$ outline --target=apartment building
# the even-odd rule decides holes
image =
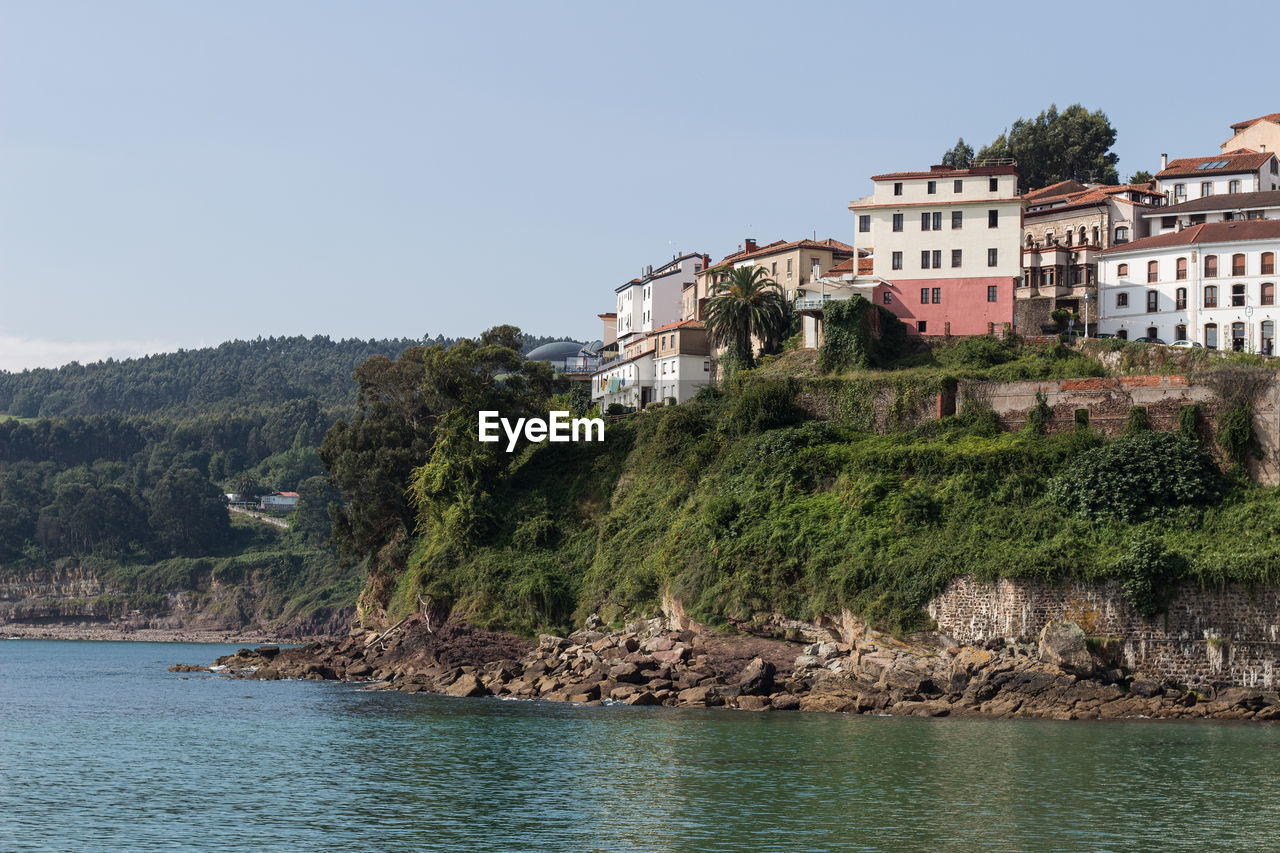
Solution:
[[[874,193],[849,205],[856,218],[855,247],[873,250],[874,298],[905,322],[912,333],[924,335],[983,335],[1014,321],[1014,289],[1021,272],[1022,200],[1017,191],[1018,172],[1014,161],[985,161],[965,170],[934,165],[929,171],[901,172],[873,176]]]
[[[1167,155],[1161,154],[1161,169],[1155,176],[1157,188],[1166,198],[1168,204],[1172,205],[1216,195],[1257,192],[1280,189],[1280,167],[1273,152],[1236,151],[1231,153],[1168,160]]]
[[[1280,313],[1276,306],[1276,258],[1280,251],[1280,220],[1255,219],[1209,222],[1159,234],[1102,252],[1099,332],[1123,338],[1149,337],[1170,341],[1190,340],[1209,348],[1275,354],[1275,332]]]
[[[616,287],[616,339],[622,347],[637,339],[641,339],[652,329],[681,319],[681,301],[683,289],[694,282],[697,274],[705,269],[709,258],[699,252],[679,255],[656,269],[649,265],[642,275]]]
[[[726,279],[731,270],[751,266],[762,266],[789,301],[796,298],[798,291],[813,278],[815,266],[821,274],[855,255],[854,247],[832,238],[821,240],[776,241],[762,246],[753,238],[747,238],[737,251],[710,265],[699,275],[693,285],[685,288],[682,301],[682,319],[703,320],[706,302],[713,293],[716,284]]]
[[[1242,150],[1261,152],[1280,152],[1280,113],[1273,113],[1231,125],[1232,137],[1220,145],[1221,153],[1229,153]]]
[[[1095,319],[1098,310],[1086,311],[1086,305],[1097,303],[1098,257],[1100,251],[1147,236],[1149,223],[1145,212],[1163,203],[1164,197],[1147,185],[1099,185],[1067,180],[1024,194],[1022,266],[1024,275],[1016,292],[1016,326],[1027,335],[1053,331],[1057,325],[1051,314],[1060,308]]]
[[[657,401],[682,403],[692,398],[697,390],[711,383],[711,348],[705,324],[695,320],[684,320],[656,329],[650,333],[654,363],[654,380]]]
[[[1280,219],[1280,189],[1267,191],[1208,196],[1195,200],[1148,210],[1143,216],[1147,223],[1148,233],[1153,236],[1178,231],[1191,226],[1215,222],[1268,219]]]

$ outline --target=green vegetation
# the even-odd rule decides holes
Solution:
[[[1090,112],[1078,103],[1059,112],[1055,104],[1032,119],[1018,118],[1008,130],[978,152],[975,159],[1000,158],[1016,158],[1021,186],[1027,189],[1038,189],[1063,180],[1115,184],[1119,182],[1116,167],[1118,156],[1110,150],[1116,139],[1116,132],[1102,111]]]
[[[770,611],[807,619],[848,608],[886,627],[905,630],[927,624],[923,606],[954,577],[1119,578],[1143,613],[1159,607],[1166,587],[1177,578],[1206,583],[1280,581],[1277,492],[1222,478],[1202,446],[1177,434],[1141,430],[1109,444],[1081,422],[1071,432],[1001,432],[993,414],[971,399],[959,417],[934,418],[934,395],[954,384],[956,374],[985,378],[1007,371],[1043,377],[1079,364],[1085,376],[1104,372],[1097,362],[1060,345],[1030,350],[982,338],[905,354],[904,369],[821,377],[775,375],[770,367],[741,372],[722,387],[705,389],[689,404],[645,410],[610,424],[604,444],[521,444],[514,454],[477,452],[475,442],[435,437],[411,481],[419,503],[416,527],[404,542],[405,562],[385,567],[378,593],[392,618],[428,602],[465,609],[477,621],[523,631],[562,630],[594,611],[610,621],[655,610],[665,590],[681,597],[692,616],[711,623]],[[498,371],[470,358],[436,363],[422,385],[474,383],[473,393],[510,394],[519,411],[536,408],[539,391],[524,378],[504,389]],[[475,414],[468,404],[458,423],[474,425]]]
[[[714,285],[706,307],[706,324],[711,338],[718,345],[727,347],[726,358],[727,372],[754,367],[755,362],[752,344],[752,338],[762,342],[764,352],[777,352],[787,334],[791,323],[790,306],[763,266],[739,267],[728,272],[727,279]]]

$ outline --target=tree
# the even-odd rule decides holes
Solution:
[[[1063,180],[1117,184],[1119,179],[1116,167],[1119,157],[1110,150],[1116,139],[1116,134],[1105,114],[1100,111],[1090,112],[1078,103],[1059,113],[1055,104],[1034,119],[1019,118],[1009,130],[979,152],[976,159],[1013,158],[1017,160],[1021,185],[1027,189],[1038,189]]]
[[[1145,170],[1140,170],[1132,175],[1127,183],[1138,185],[1143,184],[1147,184],[1154,180],[1154,176],[1149,172]]]
[[[175,552],[183,554],[207,553],[220,544],[225,543],[230,533],[230,523],[223,494],[197,469],[186,467],[176,467],[167,472],[160,480],[151,494],[150,525],[161,541]]]
[[[705,313],[708,330],[715,344],[729,348],[728,362],[733,368],[754,366],[753,336],[767,347],[781,338],[785,332],[788,318],[786,302],[776,283],[762,266],[738,267],[730,272],[728,279],[716,285],[708,302]]]
[[[941,165],[956,169],[968,169],[974,157],[974,149],[965,143],[964,138],[960,137],[954,147],[945,153],[941,160]]]

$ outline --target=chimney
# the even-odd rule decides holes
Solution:
[[[750,252],[754,251],[758,248],[756,238],[744,238],[745,251]]]
[[[1259,147],[1259,152],[1261,153],[1265,153],[1267,152],[1267,148],[1265,144],[1260,144]]]
[[[1161,153],[1161,171],[1167,169],[1168,165],[1168,157],[1167,153]]]

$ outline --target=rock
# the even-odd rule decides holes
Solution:
[[[269,660],[279,654],[280,650],[279,646],[275,644],[264,644],[255,648],[254,651],[259,655]]]
[[[484,686],[474,674],[464,674],[442,692],[446,695],[456,697],[473,697],[485,695],[487,691]]]
[[[1162,687],[1159,683],[1150,680],[1142,679],[1135,679],[1130,685],[1130,692],[1145,699],[1162,695],[1164,691]]]
[[[278,670],[271,666],[262,666],[257,669],[251,677],[255,680],[280,680],[281,676]]]
[[[710,707],[723,704],[723,700],[713,685],[703,685],[680,691],[677,700],[683,705],[700,705]]]
[[[169,672],[187,673],[196,672],[213,672],[210,668],[206,666],[182,664],[176,664],[168,667]]]
[[[771,705],[770,700],[762,696],[754,695],[742,695],[737,700],[737,707],[742,710],[753,711],[762,711],[771,709]]]
[[[647,653],[659,652],[669,650],[674,646],[674,642],[670,638],[663,636],[657,636],[647,640],[641,645],[640,650]]]
[[[603,628],[603,621],[599,615],[595,613],[588,615],[583,626],[588,630],[597,630]]]
[[[622,684],[612,689],[608,694],[611,699],[615,701],[622,701],[635,694],[641,692],[641,688],[635,685],[627,684]]]
[[[774,689],[774,677],[776,673],[775,665],[756,656],[742,671],[737,682],[740,693],[749,696],[761,696],[771,694]]]
[[[1267,704],[1260,690],[1241,687],[1223,689],[1209,704],[1208,709],[1209,713],[1225,717],[1228,711],[1240,710],[1252,712],[1262,710]]]
[[[820,662],[816,656],[803,654],[796,657],[794,664],[794,669],[814,668],[820,666]]]
[[[373,668],[368,664],[364,662],[357,662],[348,667],[345,674],[348,679],[363,679],[368,677],[373,673]]]
[[[688,647],[682,645],[678,645],[666,650],[657,650],[652,652],[651,656],[653,660],[659,663],[670,665],[676,665],[683,661],[688,655],[689,651]]]
[[[633,662],[625,662],[612,667],[608,670],[607,677],[614,681],[637,684],[644,681],[640,666]]]
[[[1039,644],[1039,659],[1048,664],[1057,666],[1064,671],[1086,678],[1094,673],[1095,665],[1087,646],[1084,633],[1075,622],[1053,620],[1046,624],[1040,635]]]
[[[784,711],[785,710],[798,710],[801,704],[801,700],[799,696],[789,693],[779,693],[770,698],[770,707],[774,710]]]
[[[649,706],[662,704],[654,693],[647,691],[641,691],[628,697],[623,703],[633,706]]]
[[[539,650],[546,652],[557,653],[568,647],[570,643],[567,639],[548,634],[541,634],[539,637]]]
[[[820,693],[818,694],[811,694],[800,699],[798,705],[800,711],[844,712],[854,710],[857,704],[849,697],[836,694]]]

